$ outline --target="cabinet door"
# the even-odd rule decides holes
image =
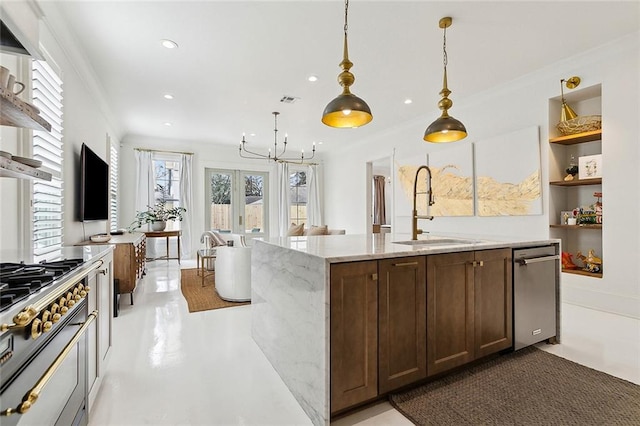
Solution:
[[[475,357],[478,358],[511,347],[512,343],[512,260],[511,249],[497,249],[495,250],[476,251],[475,256],[474,290],[475,298]]]
[[[98,371],[99,376],[104,376],[106,369],[106,360],[110,352],[112,345],[112,329],[113,307],[113,276],[111,267],[112,262],[109,256],[104,259],[105,263],[99,272],[96,292],[98,299],[98,305],[99,315],[97,319],[98,325],[98,354],[99,358]]]
[[[88,392],[89,398],[88,405],[90,410],[93,402],[98,391],[99,386],[98,375],[98,362],[99,356],[97,351],[98,331],[98,322],[102,313],[98,312],[98,321],[94,321],[90,326],[87,332],[87,360]],[[94,271],[89,274],[85,280],[85,286],[89,286],[90,290],[87,294],[88,313],[98,309],[99,296],[97,291],[98,287],[98,272]]]
[[[332,264],[330,274],[330,315],[331,409],[332,413],[376,397],[378,386],[377,378],[378,316],[377,262],[373,261]]]
[[[427,372],[429,376],[442,372],[469,362],[474,359],[474,307],[473,266],[474,256],[473,252],[456,253],[427,256]]]
[[[378,311],[379,317],[379,358],[379,393],[383,394],[426,377],[426,256],[382,260],[378,262],[379,277],[378,295],[379,299]]]

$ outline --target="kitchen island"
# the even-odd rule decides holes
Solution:
[[[314,424],[328,424],[331,416],[383,396],[396,389],[413,384],[480,358],[512,347],[512,249],[552,245],[558,249],[558,241],[521,239],[502,240],[444,236],[422,236],[418,243],[409,241],[409,237],[390,234],[372,234],[275,238],[267,241],[255,241],[252,254],[252,336]]]

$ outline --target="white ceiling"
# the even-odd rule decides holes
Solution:
[[[291,148],[309,150],[312,141],[323,142],[322,151],[384,131],[406,120],[423,119],[426,126],[438,116],[437,104],[442,81],[442,30],[437,26],[441,16],[453,16],[453,25],[447,32],[449,86],[454,106],[450,114],[469,96],[640,29],[640,2],[508,1],[381,1],[351,0],[349,8],[349,53],[356,81],[351,91],[367,101],[375,119],[360,129],[335,129],[324,126],[319,119],[326,104],[341,92],[337,80],[342,54],[344,1],[63,1],[55,2],[96,73],[124,134],[195,141],[202,144],[219,143],[238,144],[243,132],[257,134],[248,138],[255,146],[273,143],[273,111],[280,111],[279,128],[281,137],[287,131]],[[178,43],[179,49],[163,49],[159,40],[167,38]],[[298,98],[290,105],[279,100],[286,95]],[[306,77],[317,74],[319,81],[310,84]],[[163,100],[163,93],[173,93],[175,100]],[[413,104],[404,105],[405,98],[413,98]]]

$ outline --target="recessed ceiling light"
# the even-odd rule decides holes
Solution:
[[[172,126],[172,123],[168,122],[165,122],[164,125],[169,127]]]
[[[256,135],[256,133],[250,133],[251,138],[252,137],[255,137]]]
[[[174,96],[170,94],[166,94],[165,93],[164,98],[170,100],[174,99]]]
[[[321,145],[324,143],[321,141],[317,143],[320,145]]]
[[[178,48],[178,47],[177,43],[171,40],[167,39],[162,39],[161,42],[162,46],[163,46],[168,49],[171,49]]]
[[[404,104],[410,104],[412,103],[412,99],[408,99],[408,98],[404,100]]]
[[[308,77],[308,81],[312,82],[316,82],[318,79],[319,78],[315,75],[311,75]]]

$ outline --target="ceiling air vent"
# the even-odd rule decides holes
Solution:
[[[280,102],[289,104],[294,103],[297,99],[301,99],[298,97],[291,96],[287,95],[284,95],[280,100]]]

